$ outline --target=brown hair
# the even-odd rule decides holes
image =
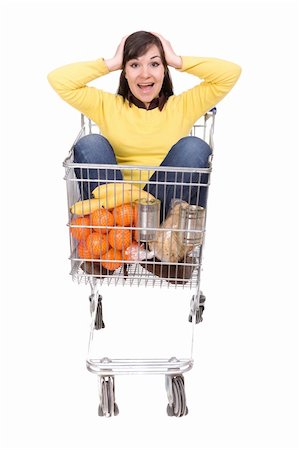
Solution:
[[[137,31],[128,36],[125,42],[123,56],[122,69],[117,94],[121,95],[124,99],[130,100],[130,95],[132,95],[125,75],[125,66],[128,61],[139,57],[145,54],[149,47],[155,45],[158,47],[161,57],[165,72],[162,87],[159,96],[159,109],[162,110],[167,100],[173,93],[173,87],[171,78],[165,56],[163,46],[159,38],[150,32],[142,31]]]

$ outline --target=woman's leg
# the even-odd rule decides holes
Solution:
[[[99,165],[108,164],[117,164],[114,152],[108,140],[100,134],[90,134],[82,137],[74,146],[74,163],[83,164],[101,164]],[[80,180],[79,185],[81,196],[84,199],[91,198],[92,191],[100,184],[105,183],[109,180],[122,179],[122,175],[120,170],[100,168],[98,169],[83,168],[75,168],[76,177]],[[89,180],[98,180],[94,182],[90,182]]]
[[[200,138],[192,136],[188,136],[181,139],[172,147],[163,161],[160,167],[165,166],[165,171],[158,171],[154,173],[150,179],[148,185],[144,188],[161,200],[162,212],[163,220],[166,216],[172,199],[177,198],[182,199],[190,204],[194,204],[206,207],[207,197],[207,187],[203,186],[191,186],[190,183],[208,184],[208,174],[199,174],[191,171],[189,172],[167,172],[167,167],[183,167],[206,168],[209,166],[209,158],[212,152],[210,146]],[[156,185],[150,183],[157,180],[159,183],[166,182],[165,186],[161,184]],[[180,183],[187,183],[183,186],[178,184]]]

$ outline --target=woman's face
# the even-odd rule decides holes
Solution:
[[[130,90],[134,96],[145,104],[146,108],[150,105],[151,101],[158,96],[161,90],[164,78],[164,68],[158,47],[156,45],[152,45],[145,54],[135,59],[132,59],[127,62],[125,66],[125,74]]]

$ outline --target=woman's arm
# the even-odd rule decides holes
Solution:
[[[51,72],[48,76],[48,80],[55,91],[59,94],[61,98],[84,114],[93,119],[93,111],[101,106],[102,101],[105,94],[109,95],[94,87],[87,86],[88,83],[100,77],[109,73],[109,69],[103,59],[98,59],[93,61],[81,62],[66,65]]]
[[[194,75],[204,81],[185,92],[177,97],[182,99],[185,114],[190,117],[190,121],[194,123],[199,118],[226,96],[236,83],[241,73],[241,69],[239,65],[222,59],[201,57],[190,57],[182,57],[182,67],[180,71]]]
[[[168,65],[176,69],[181,69],[182,65],[182,58],[174,52],[173,47],[172,49],[171,43],[162,36],[157,33],[153,32],[151,33],[153,34],[159,38],[162,44],[165,56],[166,61]]]
[[[184,116],[190,116],[190,121],[194,123],[201,116],[227,95],[237,81],[241,72],[241,68],[236,64],[224,60],[213,58],[187,57],[181,57],[176,54],[169,41],[157,33],[153,33],[161,40],[163,47],[166,59],[168,65],[182,72],[190,73],[203,80],[200,84],[178,96],[177,101],[183,100]]]
[[[123,37],[120,43],[117,48],[115,55],[110,59],[106,59],[105,62],[110,72],[111,71],[121,70],[122,68],[123,55],[124,45],[127,38],[127,36],[126,36],[124,37]]]
[[[94,61],[80,62],[67,65],[59,68],[51,72],[48,76],[48,81],[61,98],[88,117],[97,122],[101,119],[103,101],[105,98],[110,100],[110,102],[115,100],[115,95],[87,85],[90,82],[112,71],[121,69],[122,65],[124,44],[127,37],[125,36],[121,41],[117,48],[115,55],[109,59],[98,59]]]

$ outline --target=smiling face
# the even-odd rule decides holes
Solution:
[[[139,57],[129,60],[125,65],[125,74],[130,90],[134,96],[145,104],[147,109],[154,98],[158,97],[161,90],[164,78],[164,68],[159,50],[156,45],[152,45],[147,49],[146,53]]]

